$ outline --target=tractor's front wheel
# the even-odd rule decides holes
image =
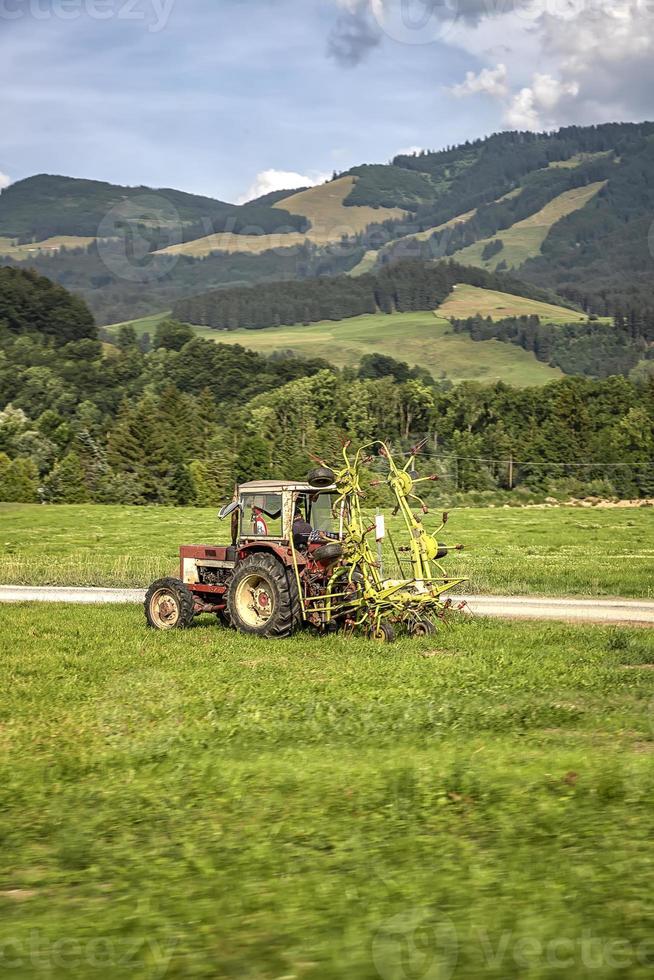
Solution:
[[[241,632],[264,637],[282,638],[290,635],[301,620],[301,611],[297,587],[293,577],[293,570],[285,566],[272,555],[254,554],[239,564],[231,580],[227,597],[227,609],[231,625]]]
[[[171,578],[165,578],[154,582],[147,591],[144,604],[146,620],[150,627],[158,630],[183,629],[191,627],[194,617],[194,598],[191,592],[184,583],[177,579]]]

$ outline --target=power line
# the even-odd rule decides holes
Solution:
[[[512,459],[513,466],[564,467],[591,468],[613,469],[618,468],[641,468],[654,469],[654,463],[608,463],[596,461],[589,461],[581,463],[562,461],[549,461],[539,462]],[[495,458],[462,456],[455,454],[443,454],[419,452],[415,458],[428,457],[449,460],[455,459],[465,461],[491,463],[507,465],[511,462],[511,458],[501,459]],[[401,454],[406,457],[413,455],[410,451]]]

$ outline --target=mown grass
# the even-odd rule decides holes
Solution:
[[[6,256],[20,261],[30,259],[38,252],[54,253],[64,248],[69,249],[84,248],[96,241],[96,237],[69,236],[63,235],[61,236],[54,236],[41,241],[22,245],[15,244],[13,240],[8,238],[0,238],[0,256]]]
[[[470,577],[466,590],[499,594],[604,595],[646,598],[654,596],[654,508],[630,509],[586,509],[563,507],[543,509],[463,508],[452,511],[445,533],[440,536],[450,544],[464,543],[465,551],[449,555],[445,565],[452,574]],[[0,584],[142,586],[163,575],[176,574],[179,544],[226,543],[228,531],[214,509],[85,505],[55,506],[0,504]],[[437,508],[424,520],[427,527],[436,527]],[[399,522],[390,521],[391,531],[399,542]]]
[[[652,707],[654,700],[654,652],[647,632],[473,621],[454,624],[430,640],[402,641],[390,648],[342,638],[318,639],[306,633],[284,642],[252,641],[205,621],[186,633],[148,633],[139,609],[24,606],[4,606],[0,623],[0,658],[4,681],[0,702],[0,962],[7,977],[210,978],[404,980],[408,977],[453,978],[651,977],[652,970],[654,791]]]
[[[583,322],[587,317],[573,310],[515,295],[468,285],[459,284],[438,310],[439,314],[450,319],[470,317],[477,315],[489,316],[493,319],[500,319],[511,316],[536,315],[548,323],[562,323]]]
[[[273,206],[291,214],[307,216],[312,226],[304,233],[284,231],[284,218],[280,213],[280,232],[263,235],[236,234],[229,232],[213,234],[188,242],[163,248],[159,253],[181,254],[201,257],[216,251],[239,252],[258,254],[268,250],[300,246],[307,240],[319,244],[338,241],[345,235],[352,236],[364,231],[368,225],[393,218],[400,219],[405,213],[402,209],[364,206],[345,206],[344,202],[351,192],[356,181],[355,177],[347,176],[290,195]]]
[[[554,225],[568,215],[584,207],[606,185],[606,181],[601,181],[567,191],[555,197],[538,212],[489,238],[481,240],[455,253],[453,257],[459,262],[493,270],[504,260],[510,268],[517,268],[530,258],[540,255],[542,245]],[[485,246],[496,239],[500,239],[504,244],[504,249],[486,261],[482,255]]]

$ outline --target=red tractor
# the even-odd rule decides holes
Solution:
[[[180,550],[180,577],[157,580],[146,593],[145,608],[148,625],[161,630],[190,627],[196,614],[214,613],[222,622],[242,632],[265,637],[286,637],[303,623],[324,631],[343,629],[360,632],[385,643],[393,640],[398,625],[414,636],[428,635],[452,603],[442,595],[465,580],[450,577],[439,563],[449,550],[424,528],[421,516],[413,512],[409,500],[416,499],[426,514],[427,508],[414,491],[416,483],[436,477],[419,478],[413,467],[415,452],[400,469],[384,443],[373,443],[378,459],[386,461],[387,473],[384,481],[395,500],[406,544],[396,546],[381,514],[372,521],[360,505],[365,496],[361,481],[365,446],[351,458],[344,446],[344,466],[336,474],[324,464],[311,471],[306,482],[257,481],[240,485],[234,501],[221,510],[220,518],[231,517],[231,545],[184,546]],[[388,575],[390,560],[383,557],[382,540],[387,537],[395,560],[394,577]],[[370,543],[373,531],[377,544],[376,551]]]
[[[245,633],[274,637],[288,637],[305,618],[318,622],[318,615],[305,617],[303,599],[316,583],[327,584],[331,570],[343,553],[339,541],[319,540],[321,531],[332,532],[333,474],[328,468],[318,468],[310,474],[311,482],[258,481],[240,485],[236,500],[222,509],[220,518],[231,517],[232,541],[230,545],[181,546],[180,551],[180,577],[161,579],[151,585],[144,600],[147,623],[155,629],[188,628],[197,614],[215,613],[221,621]],[[293,523],[299,516],[317,532],[310,543],[307,535],[293,535]]]

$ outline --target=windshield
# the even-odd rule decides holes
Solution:
[[[308,519],[314,530],[329,531],[329,532],[338,531],[338,519],[335,520],[332,514],[332,506],[335,500],[335,495],[330,493],[320,494],[309,499],[309,510]]]

